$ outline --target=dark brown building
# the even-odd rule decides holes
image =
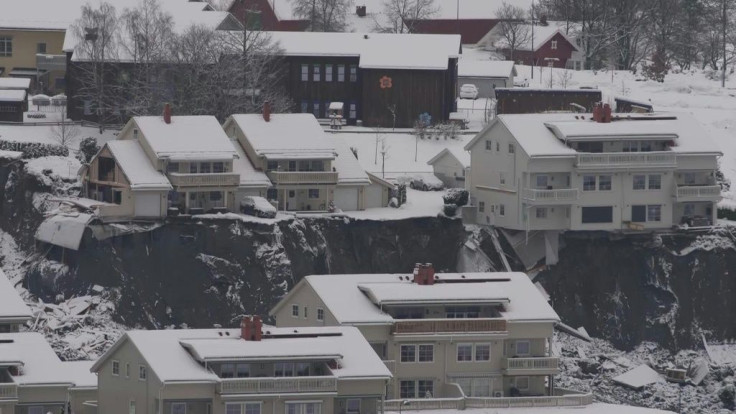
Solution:
[[[23,123],[23,112],[27,110],[26,101],[26,90],[6,90],[0,89],[0,122],[14,122]]]
[[[360,119],[365,126],[400,127],[412,127],[422,113],[429,113],[434,123],[449,119],[449,114],[455,110],[455,94],[457,79],[457,60],[460,50],[460,36],[450,35],[377,34],[290,32],[272,32],[272,40],[280,42],[288,67],[286,88],[295,104],[294,112],[311,112],[318,118],[326,118],[328,105],[332,102],[342,102],[344,106],[343,114],[349,124],[355,124]]]
[[[602,98],[601,91],[584,89],[558,89],[496,88],[497,105],[496,114],[514,114],[537,113],[560,111],[568,111],[585,108],[584,112],[591,113],[595,103],[601,102]]]

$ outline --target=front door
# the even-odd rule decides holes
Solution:
[[[285,190],[287,196],[286,201],[286,206],[285,210],[297,210],[297,205],[296,190]]]

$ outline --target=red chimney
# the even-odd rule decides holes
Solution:
[[[171,122],[171,107],[169,103],[166,103],[164,106],[163,117],[164,121],[166,124],[170,124]]]
[[[598,123],[599,123],[603,122],[603,110],[600,102],[594,104],[593,111],[593,120]]]
[[[603,105],[602,113],[603,111],[602,118],[602,122],[606,123],[610,123],[612,120],[612,111],[611,106],[607,103]]]
[[[263,105],[263,118],[266,122],[270,122],[271,108],[270,103],[269,101],[265,101]]]
[[[262,337],[262,322],[260,316],[244,316],[241,323],[241,339],[248,341],[261,341]]]
[[[414,277],[414,283],[421,285],[433,285],[435,282],[435,272],[432,264],[430,263],[425,264],[417,263],[415,267],[413,275]]]

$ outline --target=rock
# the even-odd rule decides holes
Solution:
[[[595,375],[599,373],[601,368],[601,364],[595,360],[591,359],[587,359],[578,361],[578,365],[583,373],[590,375]]]

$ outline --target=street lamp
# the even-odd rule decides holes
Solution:
[[[550,88],[551,88],[553,83],[552,79],[553,73],[552,68],[554,64],[552,63],[559,61],[559,59],[555,57],[547,57],[543,59],[547,62],[547,65],[550,69]],[[540,78],[541,78],[541,74],[540,73]],[[540,80],[541,83],[541,79]]]

